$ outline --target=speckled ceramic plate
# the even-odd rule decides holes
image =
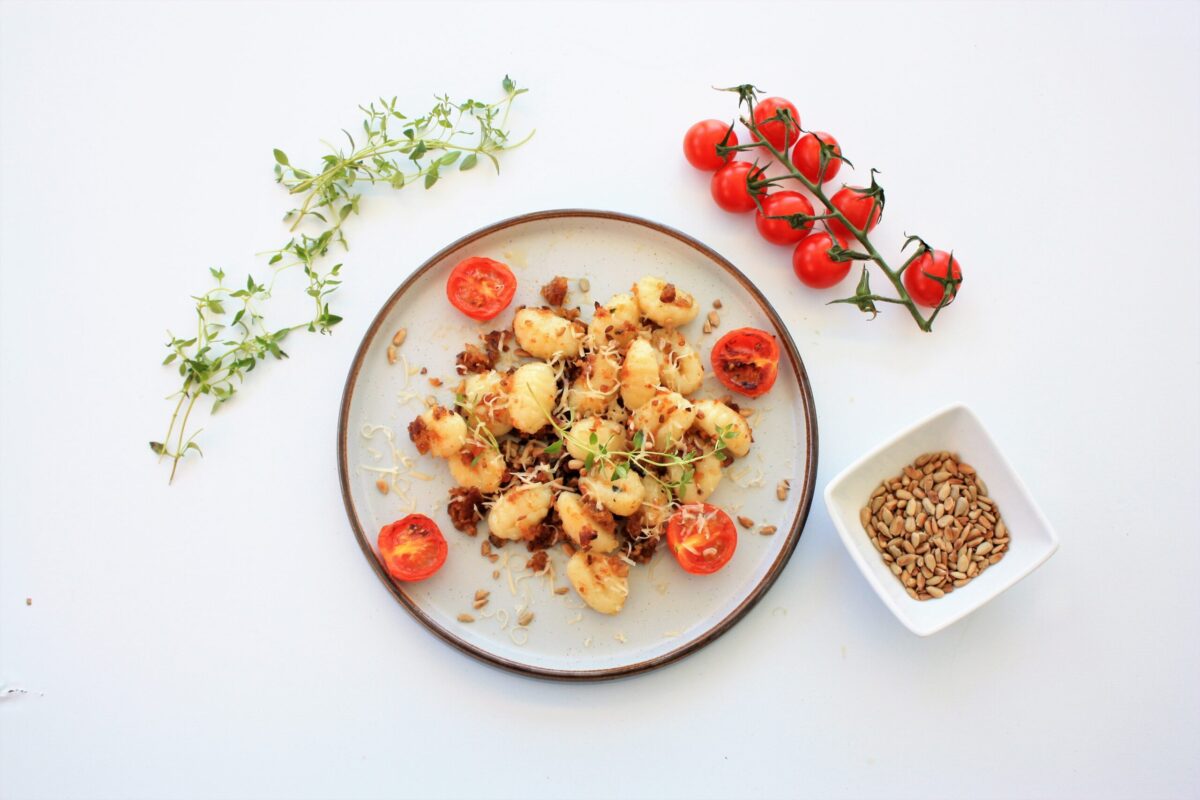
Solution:
[[[601,679],[636,673],[672,662],[716,640],[760,600],[785,567],[800,537],[812,500],[817,464],[817,426],[811,390],[799,353],[776,312],[746,277],[727,260],[687,235],[650,221],[610,212],[556,209],[502,221],[457,240],[424,263],[388,298],[367,332],[350,368],[340,411],[338,461],[344,501],[355,538],[382,583],[417,620],[444,641],[489,663],[535,676],[565,679]],[[767,396],[745,403],[760,411],[753,420],[755,443],[749,455],[735,463],[709,502],[778,529],[768,536],[739,528],[739,544],[732,562],[713,576],[686,575],[663,546],[649,565],[631,568],[629,597],[622,613],[609,617],[590,611],[571,590],[559,596],[546,578],[524,578],[525,547],[509,544],[512,555],[494,564],[479,554],[486,525],[475,539],[454,530],[445,511],[447,491],[453,484],[443,459],[418,456],[406,433],[407,423],[422,410],[422,399],[432,394],[447,406],[453,402],[454,356],[481,331],[510,324],[515,306],[542,304],[537,290],[554,275],[589,279],[590,293],[572,292],[567,303],[588,309],[648,274],[664,276],[696,296],[706,310],[716,298],[722,301],[720,330],[708,336],[701,333],[703,315],[683,330],[705,362],[707,379],[695,398],[728,393],[711,375],[708,350],[722,331],[750,325],[776,334],[783,352],[777,382]],[[380,527],[415,510],[433,517],[446,533],[450,551],[445,566],[431,579],[410,585],[393,582],[378,562],[374,547]],[[445,296],[445,281],[453,266],[468,256],[486,256],[510,264],[520,283],[512,307],[483,327],[452,309]],[[403,493],[380,494],[375,485],[382,472],[408,456],[431,480],[413,480]],[[409,333],[401,351],[412,371],[425,366],[429,375],[407,374],[403,363],[390,365],[385,354],[394,332],[403,326]],[[537,615],[525,631],[514,631],[516,608],[526,606]],[[491,602],[481,612],[471,609],[473,596],[479,588],[491,590]],[[558,586],[565,586],[565,554],[554,551]],[[793,487],[785,502],[776,498],[776,485],[786,477]],[[445,387],[433,389],[427,378],[442,377]],[[475,623],[458,622],[462,613],[474,614]]]

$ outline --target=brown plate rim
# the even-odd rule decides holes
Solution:
[[[818,451],[816,411],[808,375],[790,332],[771,304],[743,272],[716,251],[691,236],[661,223],[621,212],[571,208],[531,212],[504,219],[471,232],[439,250],[410,275],[385,302],[362,337],[347,376],[340,405],[337,448],[339,479],[344,506],[354,535],[375,574],[400,604],[429,631],[455,648],[490,665],[537,678],[587,681],[606,680],[643,673],[670,664],[712,643],[736,624],[757,604],[776,581],[793,554],[805,526],[815,492]],[[624,666],[587,670],[566,670],[538,667],[505,658],[467,642],[436,623],[386,574],[363,530],[351,493],[348,454],[349,413],[356,381],[369,348],[388,314],[411,286],[446,256],[500,230],[531,222],[561,218],[606,219],[636,225],[666,235],[693,248],[733,276],[765,312],[775,326],[798,381],[803,404],[808,446],[805,456],[805,480],[800,501],[786,543],[764,577],[737,607],[701,636],[660,656]]]

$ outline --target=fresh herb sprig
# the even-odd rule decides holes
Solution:
[[[918,236],[907,236],[904,247],[916,242],[916,249],[900,267],[892,268],[873,245],[866,232],[856,226],[833,204],[820,183],[815,183],[796,168],[788,151],[791,142],[786,140],[782,151],[759,133],[762,124],[778,121],[786,129],[806,133],[786,107],[756,123],[754,117],[758,89],[749,83],[723,90],[735,92],[746,112],[741,121],[752,132],[751,142],[730,146],[732,125],[721,143],[715,149],[722,156],[735,152],[763,148],[787,171],[786,175],[766,179],[757,169],[747,173],[747,188],[760,212],[772,219],[785,219],[795,228],[835,219],[849,231],[863,250],[856,250],[841,243],[833,230],[829,231],[832,245],[828,252],[831,260],[872,262],[880,269],[895,288],[897,297],[880,295],[871,290],[868,269],[865,262],[854,295],[830,302],[850,304],[873,317],[878,313],[878,302],[905,306],[921,331],[930,332],[939,312],[953,301],[962,280],[951,271],[944,277],[929,272],[924,274],[944,288],[942,298],[928,318],[922,314],[903,283],[904,272],[922,256],[934,250]],[[793,180],[799,181],[825,208],[825,213],[811,215],[797,214],[778,216],[766,215],[758,195],[769,187]],[[885,205],[885,192],[875,179],[878,170],[871,169],[871,186],[851,190],[872,200],[872,209],[868,219],[881,216]],[[835,158],[853,166],[837,147],[818,138],[819,154],[818,176],[824,175],[827,165]]]
[[[264,253],[271,276],[261,283],[249,274],[244,286],[226,286],[224,270],[210,269],[216,287],[193,297],[196,319],[195,336],[168,335],[166,364],[175,364],[182,384],[170,397],[174,405],[165,437],[149,443],[154,454],[171,460],[170,480],[174,479],[180,460],[192,451],[204,455],[196,441],[201,430],[190,430],[194,408],[202,397],[212,397],[212,412],[232,398],[260,360],[288,358],[280,343],[292,332],[300,330],[327,334],[342,318],[330,310],[329,298],[341,284],[341,262],[326,266],[331,246],[350,249],[342,226],[351,215],[359,214],[363,185],[383,184],[397,190],[418,182],[430,190],[448,170],[468,171],[483,157],[499,171],[499,155],[524,143],[533,134],[511,142],[507,119],[514,100],[526,91],[505,75],[502,98],[491,104],[469,99],[460,103],[445,96],[436,97],[432,109],[412,119],[396,108],[396,97],[359,107],[365,115],[358,138],[343,129],[349,146],[344,149],[330,145],[330,152],[322,157],[320,170],[306,170],[293,165],[282,150],[274,149],[275,179],[299,200],[285,216],[292,237],[280,248]],[[313,315],[306,321],[278,328],[267,324],[263,311],[280,274],[300,267],[306,279],[304,290],[313,303]]]

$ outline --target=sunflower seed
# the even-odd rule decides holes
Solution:
[[[784,479],[777,484],[776,491],[777,500],[784,501],[788,498],[790,487],[790,480]]]
[[[464,623],[471,623],[475,621],[475,618],[470,614],[462,613],[457,616],[457,621]]]

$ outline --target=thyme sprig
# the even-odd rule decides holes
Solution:
[[[810,215],[798,214],[771,217],[787,220],[794,229],[822,221],[828,230],[830,220],[837,220],[854,238],[863,250],[851,249],[841,242],[833,230],[829,230],[832,245],[829,252],[830,258],[837,261],[859,260],[874,263],[884,274],[895,289],[897,297],[880,295],[871,290],[867,267],[865,263],[854,295],[829,302],[851,304],[873,317],[878,314],[877,302],[904,305],[922,331],[929,332],[940,311],[954,300],[962,277],[941,276],[928,272],[924,274],[944,287],[942,299],[927,318],[923,315],[903,284],[903,272],[925,253],[932,253],[932,248],[918,236],[907,236],[904,247],[915,241],[917,248],[899,268],[892,268],[873,245],[866,232],[855,226],[833,204],[821,185],[810,180],[796,168],[788,151],[792,142],[786,141],[782,152],[759,132],[760,123],[755,123],[754,114],[759,89],[748,83],[722,90],[736,93],[746,112],[741,121],[753,134],[749,143],[729,145],[730,134],[715,148],[719,155],[763,149],[787,170],[786,175],[766,179],[757,169],[747,173],[747,187],[761,212],[763,208],[758,194],[770,187],[796,179],[826,208],[826,213]],[[878,171],[871,169],[871,186],[851,189],[864,197],[871,197],[873,207],[868,219],[882,215],[886,194],[875,178]],[[817,137],[820,150],[817,176],[824,175],[827,165],[835,158],[853,166],[837,147]],[[779,121],[789,130],[806,133],[787,108],[782,108],[761,122]]]
[[[281,344],[288,335],[299,330],[327,334],[343,319],[330,309],[329,299],[342,283],[342,262],[327,266],[332,246],[349,249],[343,223],[359,212],[365,186],[383,184],[397,190],[418,182],[430,190],[449,170],[468,171],[483,157],[499,171],[499,154],[523,144],[533,134],[511,142],[507,119],[514,100],[526,91],[505,75],[501,100],[489,104],[470,99],[457,103],[445,95],[436,97],[431,110],[413,119],[399,111],[396,98],[360,106],[364,116],[358,136],[343,130],[349,146],[341,149],[330,144],[319,169],[307,170],[293,165],[282,149],[273,150],[275,178],[299,203],[284,215],[292,237],[281,247],[264,253],[270,273],[261,283],[250,273],[243,285],[227,285],[224,269],[209,269],[216,286],[193,298],[196,334],[180,336],[168,332],[166,364],[175,364],[182,384],[169,397],[174,406],[165,436],[149,445],[157,456],[171,460],[170,480],[174,479],[180,460],[193,451],[203,456],[190,425],[199,398],[212,397],[212,412],[231,399],[261,360],[288,358]],[[308,320],[278,328],[267,323],[263,310],[281,274],[300,268],[305,278],[304,291],[314,305]]]

